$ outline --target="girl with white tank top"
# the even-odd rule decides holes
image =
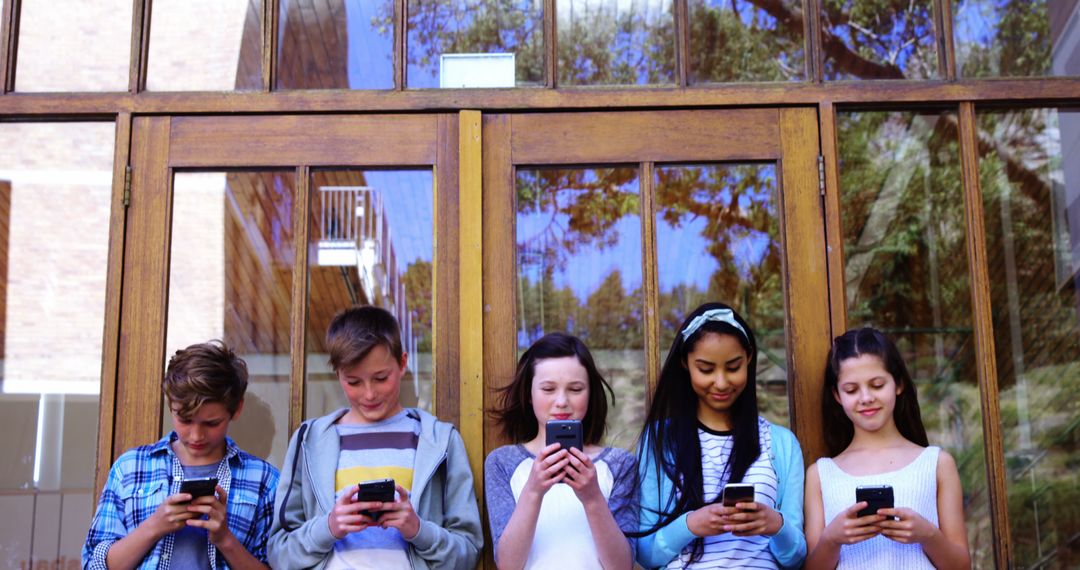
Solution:
[[[835,339],[828,358],[823,397],[824,431],[831,458],[821,458],[807,471],[805,513],[808,550],[806,569],[899,569],[970,568],[959,475],[953,457],[938,447],[929,446],[919,411],[916,389],[895,345],[881,332],[869,327],[850,331]],[[859,486],[891,486],[893,505],[859,517],[868,502],[855,500]]]

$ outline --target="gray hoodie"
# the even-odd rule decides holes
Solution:
[[[483,536],[471,469],[461,436],[454,427],[421,410],[409,408],[407,413],[420,421],[420,432],[415,457],[411,503],[421,521],[420,532],[409,542],[408,555],[412,568],[474,568],[483,545]],[[339,438],[334,425],[349,409],[344,408],[322,417],[307,421],[291,438],[275,499],[275,513],[268,543],[268,556],[271,567],[282,570],[324,567],[337,539],[331,534],[328,517],[335,503],[335,474],[339,453]],[[305,431],[296,468],[298,435]]]

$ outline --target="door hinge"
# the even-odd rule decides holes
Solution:
[[[818,166],[818,171],[819,191],[821,196],[825,196],[825,163],[823,155],[819,154],[817,158]]]
[[[124,188],[122,202],[124,207],[129,207],[131,198],[131,190],[132,168],[129,164],[125,167],[124,180]]]

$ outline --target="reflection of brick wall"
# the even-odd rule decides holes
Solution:
[[[154,0],[147,78],[147,90],[170,90],[191,89],[229,91],[233,89],[237,81],[237,70],[246,17],[249,11],[249,0]]]
[[[174,177],[173,226],[170,265],[168,327],[166,358],[170,357],[176,350],[194,343],[224,337],[224,215],[226,174],[221,173],[181,173]]]
[[[0,124],[0,179],[11,180],[9,231],[6,280],[5,389],[31,390],[42,382],[86,382],[76,391],[97,393],[100,375],[114,130],[112,123]]]
[[[20,24],[16,89],[22,91],[53,91],[72,90],[73,86],[86,91],[123,91],[127,89],[130,46],[132,4],[131,0],[48,0],[23,2]]]

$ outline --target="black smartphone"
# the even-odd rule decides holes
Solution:
[[[558,442],[564,450],[573,447],[583,452],[583,437],[582,424],[580,420],[550,420],[546,422],[546,446]]]
[[[180,493],[187,493],[191,495],[193,499],[205,496],[210,496],[215,494],[218,481],[218,477],[207,477],[203,478],[196,478],[186,479],[181,482]]]
[[[894,501],[893,488],[889,485],[878,485],[874,486],[857,486],[855,496],[856,502],[867,502],[868,506],[860,510],[857,514],[858,518],[870,515],[877,514],[878,509],[889,508],[894,508]]]
[[[395,501],[395,483],[393,479],[387,478],[386,479],[370,480],[360,482],[356,502],[376,502],[391,503]],[[372,512],[364,510],[359,513],[372,517],[377,520],[381,511]]]
[[[722,505],[726,507],[734,507],[739,503],[747,503],[754,502],[755,494],[755,489],[754,484],[736,483],[725,485],[722,491]]]

